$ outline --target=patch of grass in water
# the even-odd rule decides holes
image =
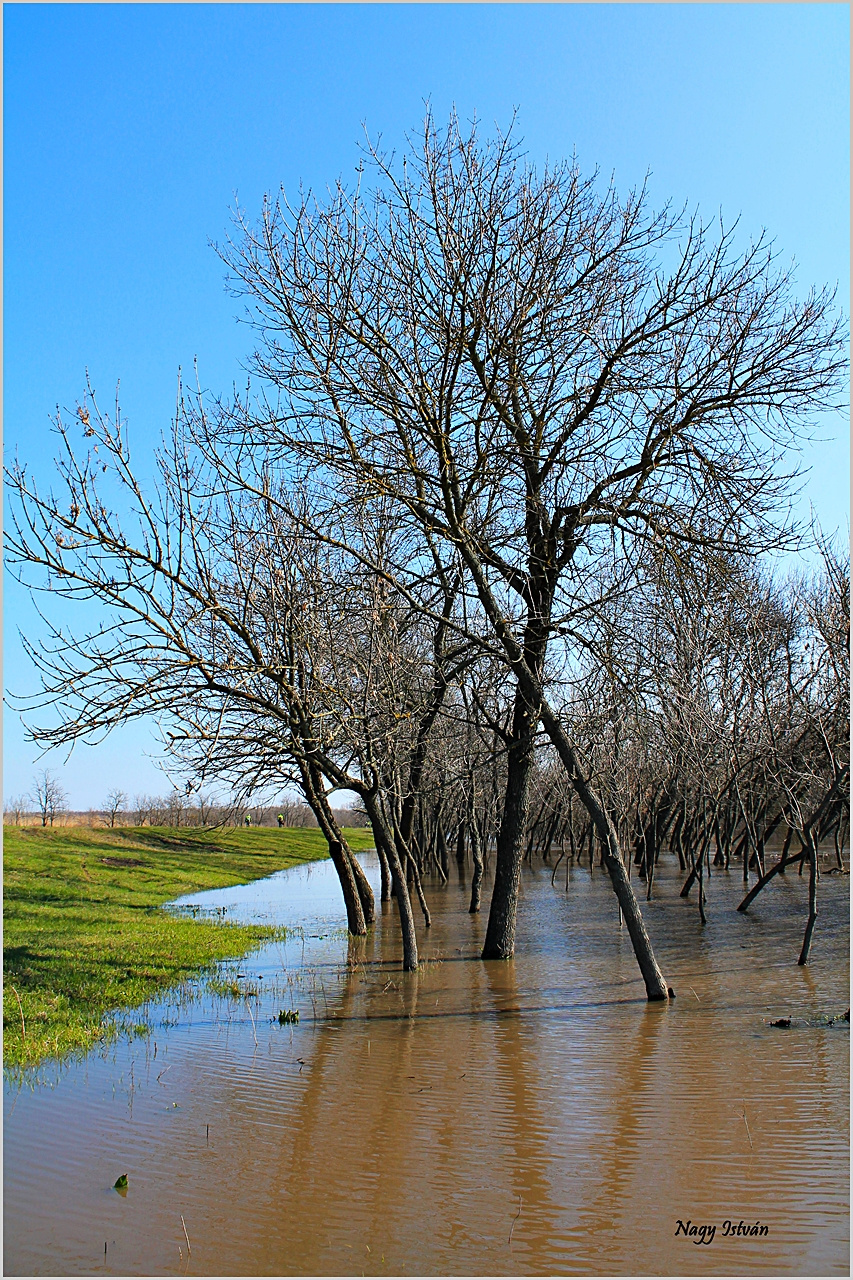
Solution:
[[[89,829],[84,827],[4,828],[4,1067],[26,1067],[88,1049],[127,1031],[127,1023],[109,1016],[111,1011],[134,1008],[159,993],[211,968],[219,960],[239,957],[282,930],[265,926],[241,926],[162,910],[164,903],[189,892],[250,882],[286,868],[327,857],[327,845],[315,829],[232,829],[217,831],[156,828]],[[346,832],[353,849],[372,848],[372,833],[367,829]]]
[[[209,978],[206,988],[214,995],[231,1000],[243,1001],[257,998],[260,994],[260,988],[257,983],[239,979],[226,975]]]

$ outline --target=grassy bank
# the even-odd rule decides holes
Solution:
[[[269,928],[239,926],[174,917],[160,909],[162,904],[188,892],[248,882],[301,863],[326,857],[328,848],[317,829],[230,829],[210,832],[190,829],[122,828],[114,830],[75,828],[4,828],[4,1065],[27,1065],[87,1048],[115,1031],[105,1014],[134,1006],[223,959],[240,956],[272,932]],[[354,849],[372,848],[372,833],[367,829],[347,832]]]

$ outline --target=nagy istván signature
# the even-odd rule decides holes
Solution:
[[[718,1224],[704,1224],[694,1223],[691,1219],[683,1220],[679,1218],[676,1224],[675,1237],[684,1236],[697,1245],[710,1245],[715,1237]],[[753,1223],[741,1220],[737,1221],[727,1218],[722,1223],[721,1238],[732,1237],[766,1237],[769,1233],[769,1227],[757,1220]]]

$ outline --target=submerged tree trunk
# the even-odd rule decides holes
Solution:
[[[426,928],[431,928],[431,917],[424,893],[420,873],[414,859],[409,855],[409,866],[412,871],[414,885],[424,919],[424,924]]]
[[[330,855],[342,887],[347,912],[348,930],[352,936],[366,936],[367,928],[360,896],[350,861],[346,856],[340,841],[331,838],[328,842]]]
[[[309,764],[300,768],[304,795],[315,816],[328,844],[331,858],[339,878],[345,902],[349,934],[363,937],[367,932],[368,925],[373,922],[375,911],[372,891],[365,875],[359,866],[356,872],[357,862],[346,842],[326,798],[324,786],[318,770]]]
[[[374,832],[374,837],[376,841],[377,856],[380,864],[380,877],[381,881],[380,898],[382,902],[390,901],[391,895],[392,883],[390,867],[384,849],[380,840]]]
[[[809,914],[800,955],[798,959],[798,965],[803,966],[808,962],[812,937],[817,917],[816,885],[818,876],[818,854],[814,834],[810,827],[806,827],[804,834],[807,843],[809,862]]]
[[[526,814],[533,732],[540,717],[573,786],[600,834],[603,858],[621,909],[650,1000],[666,1000],[671,992],[657,963],[621,854],[615,829],[594,794],[578,764],[574,748],[542,694],[541,679],[550,627],[550,604],[553,599],[553,585],[545,607],[545,590],[535,599],[534,583],[528,580],[529,597],[535,608],[537,636],[528,624],[523,647],[515,640],[495,601],[478,557],[466,547],[466,562],[473,575],[477,588],[517,680],[513,735],[516,760],[510,748],[507,806],[499,838],[495,890],[501,875],[500,896],[494,896],[483,958],[510,954],[514,939],[520,854],[523,825],[519,831],[519,817]],[[542,547],[538,564],[553,563],[552,548]],[[547,588],[547,583],[540,574],[538,586]]]
[[[539,716],[539,702],[529,697],[520,682],[516,688],[513,722],[507,758],[507,778],[503,813],[497,841],[495,872],[487,929],[482,955],[482,959],[505,959],[513,956],[515,937],[519,882],[529,804],[529,787],[534,755],[534,736]]]
[[[419,867],[403,834],[395,820],[393,826],[393,839],[400,865],[406,869],[406,878],[407,886],[414,886],[424,919],[425,928],[431,927],[431,917],[423,890]]]
[[[372,888],[367,876],[357,858],[350,848],[346,840],[342,840],[344,855],[348,858],[361,902],[366,924],[370,926],[375,922],[375,902]]]
[[[443,883],[447,883],[449,868],[449,855],[445,836],[441,819],[439,818],[436,825],[437,857],[437,865],[440,877]]]
[[[466,849],[465,826],[464,822],[460,821],[456,836],[455,858],[460,869],[464,866]]]
[[[787,865],[796,860],[798,855],[789,858],[788,854],[792,832],[789,832],[779,861],[768,869],[742,900],[737,909],[740,912],[745,912],[759,893],[774,876],[784,872]]]
[[[542,715],[543,725],[558,753],[574,789],[590,815],[600,838],[604,863],[609,875],[621,909],[650,1001],[665,1000],[672,994],[656,961],[637,900],[633,892],[622,857],[613,823],[603,809],[581,770],[573,747],[559,721],[547,704],[543,702]]]
[[[418,967],[418,948],[411,901],[406,880],[406,875],[396,849],[393,835],[387,832],[380,812],[374,796],[366,792],[362,798],[372,826],[378,849],[384,856],[388,865],[398,907],[401,927],[403,947],[403,970],[415,971]]]
[[[480,835],[475,813],[472,806],[470,827],[472,856],[474,867],[471,889],[471,895],[469,907],[469,914],[475,914],[479,912],[481,899],[481,889],[484,865],[482,851]]]

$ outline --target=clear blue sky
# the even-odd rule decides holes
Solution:
[[[5,447],[32,461],[46,480],[52,451],[48,419],[56,404],[74,406],[87,368],[104,403],[119,380],[138,455],[152,444],[173,410],[177,368],[198,358],[203,384],[227,392],[249,346],[209,241],[224,238],[235,197],[254,215],[266,190],[323,185],[354,170],[362,123],[393,145],[419,124],[428,97],[440,122],[454,103],[461,117],[506,125],[514,108],[532,158],[556,158],[575,151],[584,170],[597,166],[624,191],[650,171],[654,201],[687,201],[707,215],[740,216],[746,234],[768,229],[786,255],[797,257],[801,285],[838,281],[845,306],[849,290],[849,8],[841,4],[249,5],[7,5],[4,10],[5,310]],[[144,724],[114,734],[104,746],[42,761],[57,770],[76,808],[96,807],[114,784],[130,792],[167,790],[149,757],[154,741]],[[812,449],[809,496],[826,528],[846,524],[848,505],[847,432],[839,423],[836,439]],[[35,687],[15,632],[36,627],[30,604],[7,583],[5,684],[19,693]],[[29,789],[36,756],[13,712],[5,717],[5,795]]]

